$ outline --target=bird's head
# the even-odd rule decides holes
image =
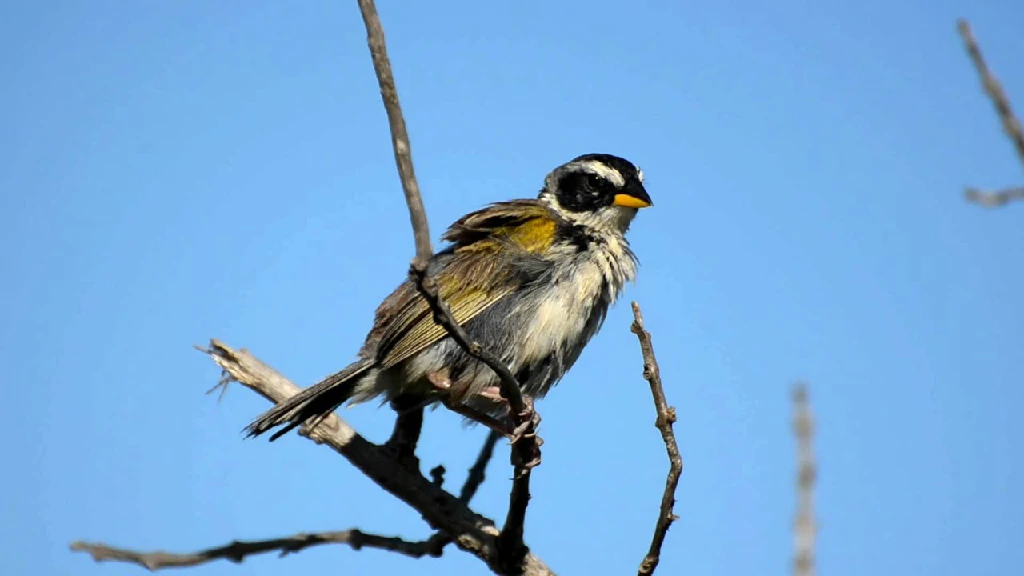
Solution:
[[[624,233],[639,210],[653,204],[644,186],[642,170],[623,158],[607,154],[586,154],[558,167],[547,176],[539,198],[561,216],[575,223],[603,230],[613,230]]]

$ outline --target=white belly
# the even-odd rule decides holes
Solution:
[[[604,277],[599,266],[593,262],[586,262],[577,267],[574,278],[565,278],[549,288],[534,312],[532,320],[523,335],[521,354],[517,359],[516,368],[539,362],[553,353],[561,357],[567,349],[581,338],[594,308],[601,295]]]

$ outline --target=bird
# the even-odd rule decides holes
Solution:
[[[599,329],[627,283],[635,281],[639,262],[625,236],[639,210],[654,205],[644,185],[644,172],[628,160],[611,154],[593,153],[579,156],[547,173],[538,196],[491,203],[456,220],[440,238],[449,244],[431,256],[425,274],[436,282],[440,296],[469,337],[509,366],[527,399],[543,398],[564,376]],[[271,437],[271,442],[303,423],[313,426],[344,404],[355,405],[377,398],[384,402],[404,399],[404,405],[443,405],[501,432],[510,433],[510,410],[500,394],[500,380],[492,370],[462,349],[434,319],[432,310],[411,279],[406,279],[376,308],[373,323],[354,362],[261,414],[245,430],[250,438],[280,427]]]

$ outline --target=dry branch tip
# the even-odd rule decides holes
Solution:
[[[683,465],[673,429],[673,425],[676,421],[676,413],[674,407],[668,405],[660,375],[660,371],[654,352],[651,336],[644,326],[642,312],[638,303],[634,301],[632,307],[634,318],[630,330],[639,338],[644,366],[643,377],[649,384],[657,413],[656,426],[662,435],[670,465],[662,498],[659,513],[650,547],[639,567],[638,576],[649,576],[653,574],[659,563],[664,540],[671,525],[679,517],[674,512],[675,495]]]

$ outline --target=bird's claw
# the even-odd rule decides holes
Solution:
[[[516,444],[525,438],[532,438],[536,437],[536,431],[539,426],[541,419],[538,413],[531,411],[522,415],[519,423],[514,426],[509,437],[511,443]],[[538,442],[543,443],[541,442],[538,437]]]
[[[524,474],[541,463],[541,453],[540,448],[543,444],[543,439],[537,435],[537,429],[541,421],[541,416],[532,409],[532,401],[527,406],[526,411],[520,415],[519,422],[513,429],[509,437],[513,448],[512,452],[513,462],[517,461],[521,469],[520,474]]]
[[[515,476],[520,477],[528,473],[534,468],[538,466],[542,462],[540,446],[543,443],[539,437],[534,436],[534,441],[524,445],[513,445],[511,457],[512,463],[517,471]]]

